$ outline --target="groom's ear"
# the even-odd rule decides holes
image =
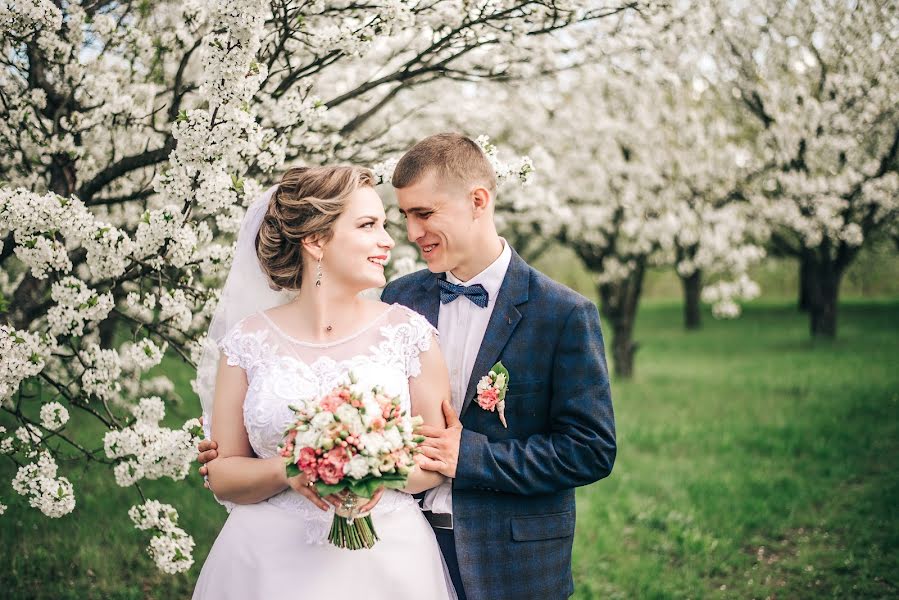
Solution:
[[[477,186],[470,191],[470,198],[473,208],[473,214],[474,218],[479,218],[485,214],[486,214],[492,203],[492,196],[489,190],[481,186]]]

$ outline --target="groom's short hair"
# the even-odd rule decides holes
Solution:
[[[476,142],[459,133],[439,133],[421,140],[402,156],[395,169],[392,178],[392,185],[399,189],[414,185],[429,173],[434,173],[440,185],[453,184],[465,186],[480,185],[492,192],[496,191],[496,176],[492,165]]]

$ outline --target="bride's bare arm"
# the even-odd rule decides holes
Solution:
[[[450,386],[447,368],[435,335],[429,349],[420,354],[421,372],[417,377],[410,378],[410,391],[413,415],[420,415],[426,425],[445,429],[446,425],[441,406],[444,400],[450,401]],[[405,490],[410,493],[418,493],[437,486],[445,480],[444,476],[434,471],[421,470],[417,465],[410,475]]]
[[[219,365],[215,386],[212,427],[212,437],[218,443],[218,457],[207,464],[209,485],[218,498],[239,504],[250,504],[262,501],[290,487],[302,492],[323,510],[327,510],[327,505],[322,499],[305,487],[304,475],[288,480],[283,460],[279,457],[264,459],[256,458],[249,442],[243,419],[243,404],[248,385],[245,371],[237,366],[229,366],[224,355]]]

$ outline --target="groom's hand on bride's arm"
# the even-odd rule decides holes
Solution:
[[[218,457],[217,449],[218,447],[217,443],[210,439],[202,439],[198,445],[198,455],[197,460],[200,464],[199,473],[204,479],[204,486],[208,489],[210,488],[206,479],[208,472],[206,464]],[[203,418],[202,416],[199,418],[201,425],[203,424]]]
[[[421,469],[438,472],[447,477],[454,478],[456,474],[462,430],[462,424],[448,400],[443,400],[442,408],[447,427],[445,429],[424,425],[417,428],[417,433],[426,438],[419,446],[420,453],[416,461]]]

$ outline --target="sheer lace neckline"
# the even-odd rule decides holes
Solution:
[[[353,333],[337,340],[325,342],[311,342],[298,339],[292,336],[285,331],[278,325],[274,321],[265,311],[258,312],[268,324],[279,334],[290,341],[298,345],[307,347],[322,348],[337,346],[353,340],[370,330],[374,326],[381,321],[399,305],[394,303],[367,324]]]

